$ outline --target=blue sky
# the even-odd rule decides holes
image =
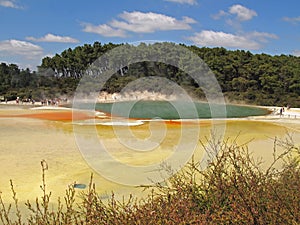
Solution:
[[[254,53],[265,53],[273,55],[288,54],[300,56],[300,0],[277,1],[267,0],[139,0],[111,0],[107,1],[91,0],[82,1],[60,0],[0,0],[0,62],[15,63],[24,68],[28,67],[33,70],[41,63],[41,59],[46,56],[52,56],[68,48],[73,48],[77,46],[98,41],[102,43],[128,43],[147,40],[169,41],[191,45],[211,47],[224,47],[228,49],[241,49],[248,50]]]

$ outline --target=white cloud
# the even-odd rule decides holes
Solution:
[[[104,24],[98,25],[93,25],[88,23],[84,23],[81,25],[85,27],[84,28],[83,31],[86,32],[90,33],[94,33],[107,37],[126,37],[126,32],[123,30],[119,29],[115,29],[108,25]]]
[[[212,16],[213,19],[217,20],[224,16],[228,16],[230,14],[224,11],[225,10],[220,10],[217,14],[213,15]]]
[[[240,35],[222,32],[218,32],[209,30],[204,30],[202,31],[193,35],[195,36],[188,37],[188,40],[191,40],[194,44],[202,46],[207,46],[214,47],[219,46],[231,48],[247,49],[252,50],[256,50],[261,48],[262,46],[261,42],[266,42],[268,37],[269,38],[276,38],[278,37],[276,35],[262,32],[253,32],[245,34]]]
[[[165,0],[165,1],[178,3],[183,4],[196,5],[197,3],[197,1],[195,0]]]
[[[258,49],[260,47],[258,43],[251,41],[245,37],[232,34],[228,33],[211,31],[212,30],[205,30],[198,33],[194,33],[196,34],[188,39],[192,41],[196,44],[203,46],[218,46],[234,48]]]
[[[257,13],[253,10],[247,8],[241,5],[237,4],[238,5],[234,5],[229,8],[229,13],[234,15],[234,14],[236,15],[238,20],[241,21],[245,21],[250,20],[255,16],[257,16]]]
[[[240,23],[241,22],[245,21],[250,20],[255,16],[257,16],[257,13],[253,10],[247,8],[241,5],[237,4],[238,5],[231,5],[233,6],[229,7],[228,12],[223,10],[220,10],[217,14],[213,15],[212,14],[212,18],[216,20],[221,18],[224,17],[236,16],[235,20],[237,21],[232,20],[232,18],[228,19],[227,22],[230,25],[236,25],[236,22]]]
[[[295,56],[296,56],[300,57],[300,50],[295,50],[291,53]]]
[[[189,17],[184,17],[180,20],[166,15],[151,12],[145,13],[137,11],[132,12],[124,12],[118,16],[121,19],[113,19],[109,24],[94,25],[87,23],[83,24],[84,28],[83,31],[87,32],[96,33],[104,36],[117,37],[123,37],[127,36],[125,32],[144,33],[152,33],[157,31],[176,30],[186,30],[191,29],[190,24],[196,23],[196,21]]]
[[[40,38],[28,37],[26,39],[31,41],[40,42],[51,42],[68,43],[76,43],[80,42],[78,40],[71,37],[65,36],[61,36],[50,34],[46,34],[45,36]]]
[[[197,22],[191,18],[187,17],[183,17],[182,20],[177,20],[176,18],[168,16],[163,14],[159,14],[151,12],[145,13],[137,11],[132,12],[125,12],[118,16],[124,21],[114,20],[109,24],[113,27],[133,32],[138,33],[150,33],[161,30],[186,30],[191,29],[190,24]]]
[[[300,22],[300,16],[296,17],[284,17],[283,19],[284,21],[296,24]]]
[[[14,0],[0,0],[0,6],[9,8],[13,8],[18,9],[23,8],[21,7],[20,6],[16,4]]]
[[[29,59],[39,57],[43,54],[43,50],[40,46],[32,44],[33,43],[17,40],[12,40],[14,39],[10,40],[0,41],[0,54],[3,53],[7,55],[19,55],[24,56]]]
[[[251,32],[245,35],[248,37],[248,38],[257,40],[257,41],[265,43],[266,42],[268,42],[268,38],[271,39],[278,39],[278,36],[277,35],[265,32],[261,32],[253,31],[255,32]]]

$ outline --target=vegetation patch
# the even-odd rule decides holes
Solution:
[[[248,103],[258,105],[270,105],[300,107],[300,57],[288,55],[273,56],[265,54],[253,54],[249,51],[239,50],[231,51],[224,48],[211,48],[191,46],[187,46],[180,44],[197,55],[206,63],[215,75],[225,97],[231,102]],[[52,57],[46,57],[42,59],[42,64],[39,66],[37,71],[32,72],[28,69],[22,70],[13,64],[8,65],[5,63],[0,63],[0,91],[1,101],[8,100],[15,100],[18,96],[21,100],[32,99],[37,100],[50,99],[61,97],[72,97],[80,80],[89,66],[105,53],[120,45],[111,43],[103,45],[96,41],[93,45],[87,44],[63,51],[63,52]],[[204,92],[194,80],[180,69],[173,66],[157,62],[140,62],[118,68],[115,74],[108,80],[102,90],[111,93],[115,93],[119,92],[129,83],[139,78],[144,77],[148,78],[153,76],[164,77],[176,83],[186,90],[190,96],[200,100],[205,99]],[[148,86],[136,87],[137,90],[146,90],[153,92],[159,92],[170,95],[174,92],[173,87],[163,86],[158,84],[153,86],[148,90]],[[140,51],[142,52],[147,50],[147,45],[142,43],[138,46]],[[159,57],[168,57],[163,49],[161,49]],[[188,57],[184,62],[189,64]]]

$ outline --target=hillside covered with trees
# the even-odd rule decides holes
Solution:
[[[265,54],[253,54],[249,51],[239,50],[231,51],[224,48],[211,48],[191,46],[187,46],[180,44],[200,57],[209,67],[215,75],[221,87],[224,96],[230,101],[262,105],[276,105],[280,106],[289,104],[293,107],[300,107],[300,57],[288,55],[273,56]],[[42,64],[38,67],[38,71],[31,72],[29,69],[21,70],[15,64],[8,65],[4,63],[0,63],[0,94],[9,100],[13,100],[18,96],[21,98],[32,98],[37,100],[45,98],[51,98],[63,96],[71,97],[74,93],[79,82],[88,67],[97,59],[105,53],[121,45],[119,44],[103,44],[96,42],[93,44],[87,44],[71,49],[66,49],[63,52],[52,57],[43,57]],[[130,82],[142,77],[160,76],[166,78],[175,82],[186,90],[194,97],[202,100],[206,96],[198,85],[193,79],[178,68],[161,63],[144,61],[130,65],[125,65],[117,70],[118,72],[108,80],[102,90],[110,93],[118,92]],[[142,43],[138,47],[143,50],[147,45]],[[159,53],[163,58],[165,53],[163,48]],[[166,93],[171,92],[167,87],[163,87]]]

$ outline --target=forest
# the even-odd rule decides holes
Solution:
[[[97,74],[100,78],[109,69],[116,71],[99,91],[106,91],[110,93],[119,92],[129,83],[141,77],[151,77],[155,76],[164,77],[176,83],[187,91],[193,98],[201,100],[206,99],[202,88],[192,77],[188,75],[180,68],[160,62],[142,60],[138,62],[130,61],[127,56],[134,52],[143,58],[150,54],[149,45],[142,43],[138,46],[130,46],[126,44],[103,44],[97,42],[67,49],[52,57],[44,57],[40,66],[34,72],[27,69],[20,69],[16,64],[0,63],[0,95],[2,99],[13,100],[17,98],[41,100],[45,98],[66,97],[72,97],[80,81],[85,74],[94,71],[93,67],[100,65],[97,69]],[[185,48],[203,60],[216,77],[223,94],[228,102],[242,103],[260,105],[270,105],[300,107],[300,57],[289,55],[280,55],[256,54],[243,50],[228,50],[221,47],[214,48],[180,45],[179,46]],[[114,56],[114,67],[110,68],[109,62],[97,62],[97,59],[119,46],[127,46],[126,51]],[[161,58],[173,57],[160,44],[151,44],[151,48],[156,50],[156,57]],[[171,87],[164,86],[153,89],[153,84],[150,91],[157,91],[167,93],[172,93]],[[187,57],[184,64],[192,64],[192,59]],[[168,45],[177,47],[174,43],[168,43]],[[147,88],[143,86],[139,89]]]

